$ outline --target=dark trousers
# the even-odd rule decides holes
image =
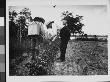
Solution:
[[[33,55],[32,57],[34,60],[35,54],[39,55],[39,50],[39,46],[42,41],[42,37],[39,35],[30,35],[29,37],[31,41],[31,51]],[[35,50],[36,45],[38,48],[36,49]]]
[[[65,61],[65,57],[67,45],[69,40],[62,40],[61,38],[60,50],[61,53],[60,58],[61,61]]]
[[[34,49],[35,49],[36,46],[41,45],[39,44],[43,42],[43,41],[42,37],[39,35],[29,35],[29,39],[31,40],[31,48]]]

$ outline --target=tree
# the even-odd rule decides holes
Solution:
[[[23,9],[19,12],[17,12],[14,10],[10,11],[12,10],[9,11],[9,16],[10,22],[14,22],[17,27],[18,27],[18,32],[17,30],[18,34],[17,32],[18,35],[17,35],[19,38],[20,43],[21,43],[21,39],[24,37],[26,37],[27,32],[27,28],[26,28],[28,23],[27,20],[29,21],[32,20],[31,14],[31,10],[30,12],[29,8],[25,8]]]
[[[9,21],[15,22],[14,21],[18,14],[14,9],[13,11],[9,11]]]
[[[79,33],[80,34],[84,34],[83,30],[82,32],[82,27],[85,25],[82,23],[81,22],[83,19],[82,20],[83,16],[78,16],[80,15],[73,16],[73,13],[66,11],[64,11],[61,16],[62,16],[63,19],[61,20],[67,20],[67,23],[69,28],[73,34]]]
[[[13,39],[17,39],[17,34],[18,28],[16,24],[15,23],[15,18],[17,17],[18,13],[14,10],[10,11],[12,10],[9,10],[9,33],[10,39],[13,38]]]

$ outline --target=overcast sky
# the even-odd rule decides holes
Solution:
[[[61,17],[60,17],[62,12],[64,11],[68,11],[67,10],[74,13],[72,14],[75,15],[77,14],[85,17],[82,18],[85,20],[81,21],[85,24],[85,27],[83,27],[84,32],[88,34],[97,34],[102,35],[102,34],[106,35],[108,34],[107,30],[108,32],[109,23],[107,17],[107,6],[105,5],[58,5],[54,8],[50,5],[41,5],[37,6],[25,6],[28,7],[31,11],[33,19],[36,16],[43,17],[46,21],[47,22],[53,20],[54,20],[57,25],[61,26]],[[17,9],[17,11],[22,9],[24,7],[20,6],[15,6],[17,7],[13,7],[16,11]]]

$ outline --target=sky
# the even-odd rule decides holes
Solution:
[[[25,6],[31,10],[32,15],[31,15],[33,18],[37,16],[42,17],[47,21],[45,22],[51,21],[55,21],[55,22],[58,26],[62,26],[61,15],[62,12],[65,11],[69,11],[73,13],[73,15],[77,15],[76,14],[83,16],[83,19],[82,24],[83,22],[85,26],[83,27],[83,31],[88,34],[104,35],[107,35],[108,34],[107,30],[108,32],[109,24],[107,14],[107,6],[105,5],[57,5],[54,9],[54,7],[51,6],[53,5],[39,5],[35,6]],[[25,7],[23,6],[16,6],[12,8],[18,11],[22,9],[23,8]]]

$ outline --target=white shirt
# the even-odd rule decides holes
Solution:
[[[49,39],[52,39],[50,38],[56,35],[57,35],[57,26],[54,24],[52,24],[52,28],[47,29],[47,27],[45,25],[43,29],[44,29],[45,37]]]
[[[28,35],[39,35],[41,30],[41,26],[42,24],[38,22],[34,22],[28,26]]]

